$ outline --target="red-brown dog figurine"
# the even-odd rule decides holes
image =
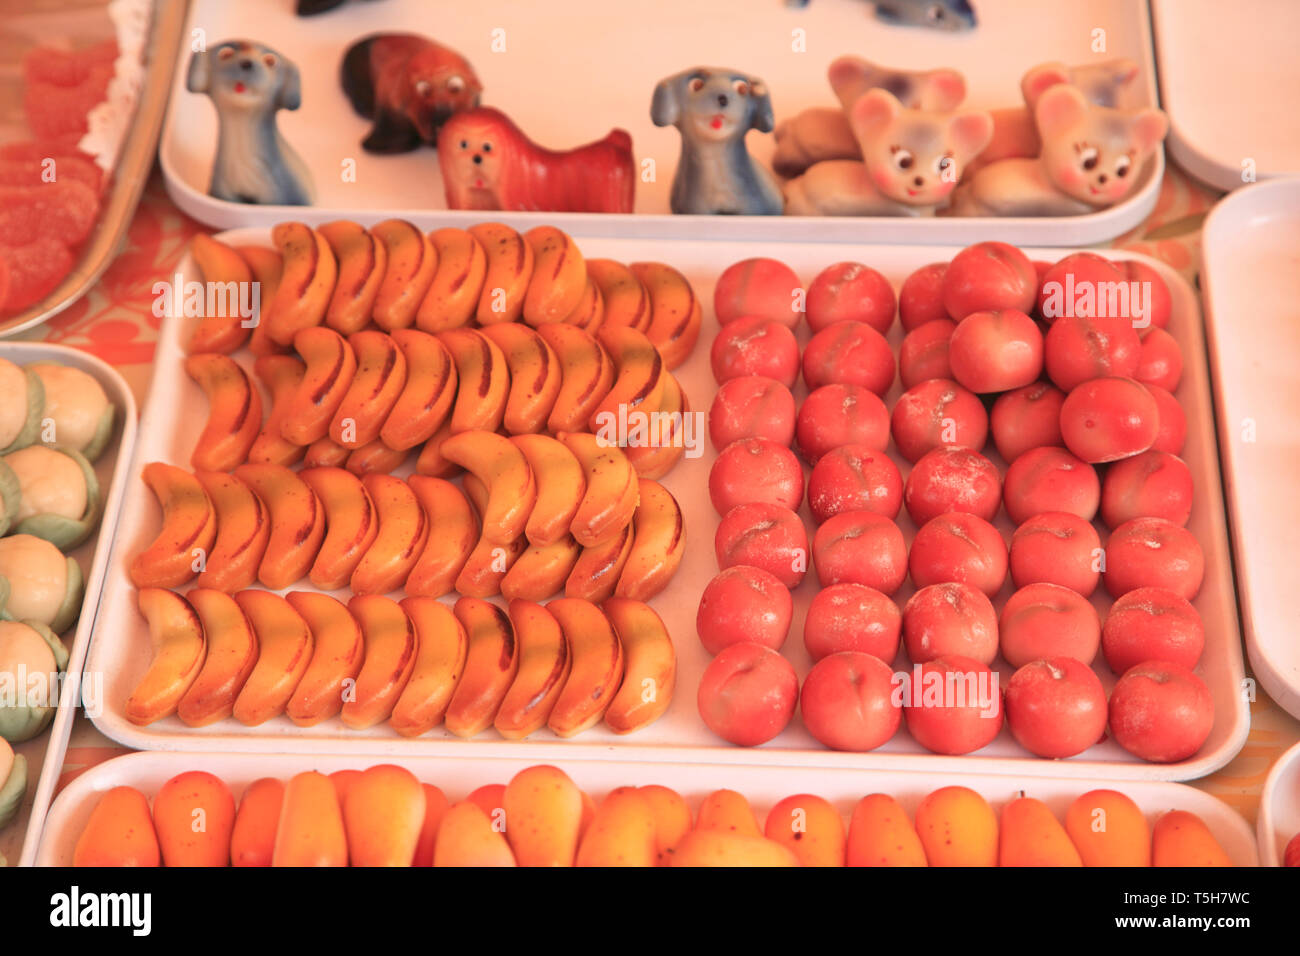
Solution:
[[[419,35],[391,33],[373,35],[356,42],[346,51],[341,68],[341,85],[357,113],[373,121],[373,128],[361,144],[368,152],[395,153],[414,150],[424,143],[434,146],[440,126],[456,112],[476,108],[483,88],[471,65],[457,52]]]
[[[452,209],[631,213],[635,188],[635,166],[628,132],[616,128],[601,140],[566,151],[547,150],[532,141],[502,112],[487,107],[455,114],[443,126],[438,138],[438,155],[444,181],[448,206]]]

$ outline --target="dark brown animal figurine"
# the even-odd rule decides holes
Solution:
[[[357,112],[375,124],[361,146],[373,153],[396,153],[414,150],[422,144],[436,145],[439,128],[456,112],[476,108],[483,88],[470,63],[457,52],[419,35],[388,33],[369,36],[351,45],[344,55],[341,68],[342,87]]]
[[[449,209],[630,213],[633,206],[636,175],[629,133],[617,128],[600,140],[566,151],[549,150],[531,141],[504,113],[487,107],[457,114],[442,126],[437,148]]]

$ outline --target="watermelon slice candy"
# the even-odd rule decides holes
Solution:
[[[55,238],[68,245],[78,246],[89,234],[99,214],[98,196],[86,184],[70,179],[63,179],[52,183],[24,186],[0,186],[0,241],[13,246],[25,245],[39,238]]]
[[[4,299],[0,301],[0,315],[13,314],[45,298],[72,269],[74,260],[71,250],[62,242],[53,238],[41,238],[21,246],[0,246],[0,272],[7,273],[7,289]],[[1,287],[5,280],[0,280]]]
[[[87,80],[96,66],[111,65],[119,53],[115,38],[72,52],[49,46],[34,47],[25,54],[22,61],[23,76],[26,83],[43,83],[61,86],[78,86]]]
[[[98,194],[104,187],[104,174],[91,155],[78,149],[74,141],[64,139],[13,142],[0,145],[0,185],[26,185],[44,182],[45,160],[54,160],[54,173],[56,178],[68,178],[83,182]]]
[[[23,58],[24,91],[23,100],[28,124],[38,137],[44,138],[83,133],[88,129],[87,114],[106,98],[108,85],[113,76],[117,47],[115,41],[107,41],[77,51],[67,52],[51,46],[40,46],[28,51]]]
[[[0,317],[18,312],[46,298],[73,269],[76,249],[88,237],[98,218],[104,178],[99,166],[76,145],[88,128],[88,113],[105,99],[118,52],[116,42],[111,40],[71,52],[47,45],[34,48],[23,57],[23,104],[27,120],[36,140],[0,145]],[[49,160],[53,160],[54,181],[46,181]]]

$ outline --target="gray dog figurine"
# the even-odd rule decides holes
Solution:
[[[744,139],[750,128],[770,133],[775,125],[770,96],[762,80],[732,69],[698,67],[667,78],[656,84],[651,106],[651,118],[657,126],[675,126],[680,131],[682,148],[671,191],[670,207],[676,214],[720,214],[779,215],[783,210],[782,194],[773,176],[749,155]]]
[[[278,109],[298,110],[302,99],[298,67],[275,51],[255,41],[229,40],[193,54],[188,70],[187,90],[208,95],[216,107],[219,125],[217,147],[209,193],[219,199],[231,202],[276,205],[306,205],[312,203],[313,187],[307,167],[278,131],[276,116]]]

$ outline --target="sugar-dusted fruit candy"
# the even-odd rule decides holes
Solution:
[[[1150,828],[1140,808],[1125,794],[1110,789],[1097,789],[1082,794],[1072,802],[1066,813],[1064,822],[1068,835],[1079,853],[1084,866],[1112,866],[1143,867],[1150,866],[1152,861]]]
[[[104,794],[94,808],[74,847],[72,862],[74,867],[115,867],[132,866],[155,867],[161,864],[161,854],[147,798],[140,791],[128,786],[118,786]]]
[[[1101,626],[1099,617],[1093,605],[1078,592],[1055,584],[1041,582],[1027,585],[1013,593],[1004,604],[998,622],[998,635],[1001,654],[1012,667],[1019,668],[1031,662],[1060,656],[1071,658],[1085,664],[1091,664],[1100,645]]]
[[[1082,460],[1092,463],[1110,462],[1138,454],[1152,447],[1159,433],[1159,409],[1154,398],[1142,383],[1130,378],[1106,377],[1083,382],[1068,393],[1061,409],[1061,430],[1066,447]]]
[[[869,325],[852,321],[842,321],[831,325],[816,333],[804,348],[802,366],[804,381],[811,390],[830,384],[853,384],[861,386],[882,397],[888,392],[896,377],[896,361],[892,350],[883,335]]]
[[[1138,757],[1156,763],[1174,763],[1188,759],[1199,751],[1209,737],[1214,725],[1214,702],[1206,683],[1195,673],[1178,665],[1156,661],[1151,661],[1129,668],[1111,690],[1109,705],[1109,730],[1117,743]]]
[[[507,823],[506,834],[519,866],[572,866],[577,853],[583,804],[581,791],[567,774],[554,766],[534,766],[518,772],[505,787],[504,802]]]
[[[914,670],[912,682],[904,689],[904,714],[908,731],[915,740],[931,752],[949,755],[972,753],[990,744],[1002,728],[1004,709],[996,675],[986,666],[976,660],[956,655],[947,655],[919,665],[919,674]],[[927,685],[945,688],[935,701],[933,693],[924,693]]]
[[[517,865],[513,854],[504,834],[495,828],[489,816],[476,804],[467,800],[449,807],[441,820],[433,858],[433,867],[512,867]]]
[[[1000,533],[992,524],[975,514],[959,512],[950,512],[933,518],[920,528],[912,542],[908,559],[908,568],[914,583],[919,587],[950,581],[965,582],[991,596],[1000,590],[1007,574],[1008,562],[1008,548]]]
[[[294,776],[286,782],[271,864],[277,867],[339,867],[348,865],[348,844],[343,816],[336,790],[329,777],[315,771],[305,771]]]
[[[1205,575],[1205,556],[1199,541],[1188,529],[1166,519],[1157,517],[1132,518],[1115,528],[1106,542],[1106,565],[1102,575],[1103,584],[1112,597],[1118,598],[1132,590],[1145,587],[1160,587],[1173,591],[1188,600],[1194,599],[1200,590]]]
[[[735,506],[757,503],[772,504],[796,511],[803,501],[804,477],[798,459],[789,448],[766,439],[750,438],[739,440],[723,449],[711,467],[709,475],[709,495],[718,515],[724,515]]]
[[[789,447],[795,435],[796,405],[789,388],[776,380],[760,376],[744,376],[727,380],[719,388],[708,413],[709,434],[715,449],[720,450],[741,438],[764,438]]]
[[[843,512],[868,511],[893,519],[897,516],[904,500],[903,480],[896,465],[884,452],[863,444],[845,444],[828,452],[817,461],[808,480],[808,497],[809,507],[816,522],[823,522]]]
[[[899,373],[904,389],[911,388],[924,381],[937,378],[952,379],[953,375],[949,357],[949,346],[956,324],[945,318],[926,323],[907,333],[899,348]]]
[[[988,414],[977,396],[953,380],[933,379],[919,384],[903,393],[894,406],[890,419],[890,432],[901,454],[910,462],[916,462],[930,449],[942,446],[962,446],[978,451],[983,448],[988,434]]]
[[[1231,858],[1218,842],[1213,833],[1200,817],[1188,811],[1173,810],[1164,814],[1156,821],[1152,833],[1152,865],[1158,867],[1228,867],[1234,865]]]
[[[901,710],[894,698],[895,682],[891,666],[873,655],[855,651],[840,651],[824,657],[815,664],[805,677],[800,696],[800,710],[805,728],[822,744],[832,749],[855,752],[868,752],[884,744],[894,736],[902,721]]]
[[[1017,742],[1037,756],[1049,759],[1061,759],[1084,752],[1104,735],[1107,717],[1106,695],[1100,680],[1088,665],[1074,658],[1059,656],[1031,661],[1020,667],[1007,684],[1004,698],[1008,726]]]
[[[349,789],[342,808],[351,864],[357,866],[410,866],[414,858],[425,816],[425,791],[419,781],[405,768],[390,764],[380,764],[364,770]]]
[[[900,588],[907,576],[907,547],[901,531],[892,519],[869,511],[844,511],[828,519],[817,529],[813,541],[813,558],[818,580],[823,588],[845,582],[863,584],[890,596]]]
[[[1111,605],[1102,628],[1101,646],[1108,665],[1118,675],[1139,664],[1150,661],[1165,661],[1190,669],[1196,667],[1205,645],[1205,628],[1197,609],[1182,596],[1163,588],[1145,587],[1129,591]]]
[[[754,643],[737,643],[725,648],[706,668],[699,684],[697,704],[702,719],[714,733],[731,743],[741,746],[757,746],[777,736],[793,718],[798,698],[798,678],[792,665],[777,652],[768,647]]]
[[[902,617],[898,607],[888,596],[873,588],[858,583],[846,582],[823,588],[812,598],[805,615],[803,634],[805,648],[815,662],[840,651],[856,651],[872,655],[886,662],[892,662],[899,648]]]
[[[909,332],[928,322],[951,319],[943,301],[943,280],[948,267],[948,263],[931,263],[916,270],[905,279],[899,291],[898,307],[900,322],[905,332]]]
[[[802,866],[840,867],[845,865],[846,838],[844,825],[838,810],[823,798],[809,794],[797,794],[784,799],[772,807],[766,819],[764,831],[767,838],[784,845],[794,853]]]
[[[931,792],[918,805],[915,815],[916,830],[930,866],[996,866],[998,862],[998,818],[983,796],[967,787],[948,786]]]
[[[438,831],[449,804],[445,795],[440,788],[427,783],[422,785],[425,796],[425,814],[412,864],[417,867],[432,867],[435,853]]]
[[[239,803],[230,840],[230,860],[233,867],[271,867],[285,786],[278,778],[268,777],[253,781],[245,789]]]
[[[822,456],[839,447],[852,444],[883,452],[888,445],[890,437],[890,415],[880,397],[863,386],[851,384],[830,384],[812,391],[800,406],[795,426],[797,449],[806,461],[815,466]]]
[[[873,866],[894,866],[923,867],[928,865],[922,842],[906,811],[893,796],[878,793],[866,796],[855,806],[850,821],[847,840],[847,865],[860,867]],[[952,840],[945,840],[950,847]]]
[[[1100,500],[1100,483],[1096,469],[1064,448],[1047,446],[1029,450],[1019,455],[1007,468],[1003,482],[1003,499],[1007,514],[1019,526],[1035,515],[1047,512],[1064,512],[1076,515],[1085,521],[1091,521],[1098,509]]]
[[[992,603],[983,591],[966,583],[947,581],[923,586],[917,589],[904,605],[901,624],[904,643],[909,657],[914,664],[955,653],[990,665],[997,656],[999,643],[998,617]]]
[[[896,298],[890,282],[877,270],[858,262],[841,262],[826,267],[814,279],[807,289],[806,313],[809,326],[815,332],[837,321],[848,320],[866,323],[885,335],[892,326],[896,310]]]
[[[1083,865],[1081,858],[1065,830],[1047,805],[1034,797],[1020,796],[1006,804],[1002,810],[999,832],[999,865],[1021,867],[1034,866],[1075,867]]]
[[[953,332],[948,346],[948,357],[953,379],[977,394],[997,393],[1029,385],[1038,378],[1043,366],[1043,337],[1036,322],[1023,312],[1013,309],[977,312],[964,318]]]
[[[747,799],[743,794],[731,789],[722,789],[711,792],[701,803],[697,816],[696,829],[704,831],[716,831],[751,836],[760,836],[762,831]]]
[[[164,865],[170,867],[225,867],[230,861],[232,831],[236,814],[235,801],[226,783],[211,773],[195,770],[181,773],[164,783],[155,796],[153,804],[153,817]]]
[[[719,276],[714,293],[714,311],[720,324],[726,324],[746,316],[755,316],[779,322],[791,328],[796,328],[802,317],[803,288],[797,275],[785,263],[769,258],[752,258],[733,263]]]
[[[673,850],[684,836],[691,831],[692,823],[692,814],[689,806],[679,793],[661,785],[648,785],[637,788],[649,803],[655,822],[656,861],[658,866],[668,865],[671,861]]]
[[[707,584],[701,597],[696,618],[697,635],[709,654],[716,654],[732,644],[752,641],[778,650],[788,635],[793,612],[793,604],[789,589],[770,571],[747,565],[738,565],[723,570]]]
[[[0,314],[13,314],[42,300],[53,291],[72,268],[74,260],[72,252],[60,239],[52,237],[42,237],[23,244],[5,248],[4,258],[8,280],[3,284],[4,298],[0,300]]]
[[[724,569],[739,565],[749,565],[766,570],[788,587],[797,587],[807,571],[809,553],[806,529],[796,513],[787,508],[771,503],[738,504],[724,515],[715,534],[715,554],[719,567]]]

